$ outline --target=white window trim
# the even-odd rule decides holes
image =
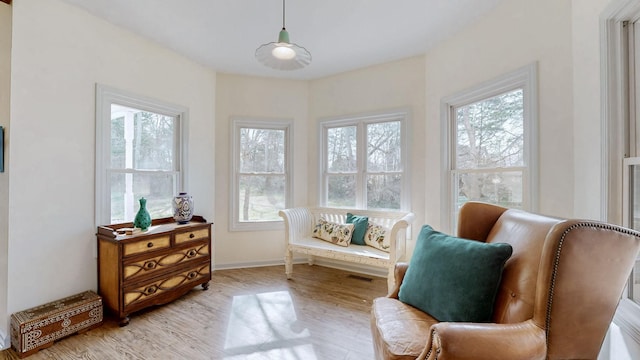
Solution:
[[[116,104],[174,117],[178,119],[179,124],[176,136],[179,143],[181,153],[177,160],[179,173],[177,187],[178,191],[187,191],[188,177],[188,109],[185,107],[154,99],[100,84],[96,84],[96,159],[95,226],[106,224],[110,221],[110,191],[107,187],[107,169],[110,163],[110,138],[111,104]]]
[[[620,0],[614,2],[606,8],[600,17],[600,35],[601,99],[601,148],[602,160],[601,183],[601,205],[600,214],[601,220],[613,223],[621,224],[623,219],[622,188],[623,164],[620,160],[625,154],[624,123],[629,111],[624,100],[628,93],[625,79],[628,75],[625,69],[625,62],[628,58],[625,44],[627,40],[622,31],[620,24],[625,21],[637,21],[640,16],[640,3],[635,0]],[[619,304],[613,322],[640,344],[640,306],[627,298],[625,293]]]
[[[454,138],[455,132],[453,127],[454,119],[454,108],[482,100],[519,88],[523,88],[523,95],[524,107],[523,111],[524,121],[524,165],[527,169],[523,176],[524,191],[523,196],[523,208],[530,211],[538,211],[538,148],[537,144],[538,134],[537,63],[535,62],[526,66],[483,83],[461,92],[445,98],[441,102],[441,171],[441,209],[443,229],[451,233],[455,233],[453,221],[455,217],[453,204],[455,200],[451,181],[453,161],[452,155],[455,151],[456,142]]]
[[[285,177],[286,181],[285,198],[285,208],[289,208],[292,204],[293,188],[293,179],[292,175],[293,167],[293,155],[291,143],[291,135],[293,131],[293,121],[289,119],[268,119],[236,117],[231,117],[232,124],[231,154],[230,204],[229,231],[248,231],[279,230],[284,229],[283,220],[246,222],[240,222],[238,218],[239,205],[238,188],[239,155],[240,137],[239,129],[245,127],[261,129],[285,130]]]
[[[325,118],[320,120],[318,125],[319,143],[319,183],[317,203],[321,206],[326,206],[327,192],[328,187],[327,182],[327,171],[326,152],[327,134],[329,128],[345,126],[357,126],[357,140],[359,144],[366,143],[364,128],[366,124],[393,121],[395,120],[400,121],[401,130],[401,161],[403,178],[402,183],[401,206],[399,210],[407,211],[411,209],[410,168],[409,137],[407,132],[410,127],[410,110],[406,108],[402,108],[379,112]],[[358,171],[356,176],[358,182],[362,183],[364,174],[365,163],[364,148],[358,145],[357,150]],[[356,208],[366,208],[366,201],[365,196],[366,190],[363,185],[362,190],[356,193]]]

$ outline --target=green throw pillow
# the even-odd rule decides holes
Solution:
[[[429,314],[439,321],[454,322],[491,322],[494,303],[505,263],[512,254],[512,246],[505,243],[486,243],[458,238],[441,233],[425,224],[418,237],[417,243],[399,292],[399,300],[413,306]]]
[[[354,227],[352,239],[352,244],[362,245],[366,245],[364,238],[368,227],[368,217],[364,216],[360,216],[354,215],[350,213],[347,213],[346,220],[346,224],[354,224]]]

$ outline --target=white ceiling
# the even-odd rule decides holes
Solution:
[[[290,0],[286,2],[286,25],[291,41],[310,50],[313,62],[307,68],[291,71],[272,70],[259,63],[254,56],[255,49],[261,44],[276,41],[282,25],[282,0],[63,0],[85,9],[91,13],[153,40],[219,72],[298,79],[312,79],[425,53],[430,48],[496,6],[502,0]]]

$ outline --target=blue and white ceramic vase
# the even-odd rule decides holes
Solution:
[[[134,219],[134,227],[139,228],[143,231],[146,231],[151,224],[151,218],[149,213],[146,208],[146,200],[143,196],[139,201],[140,205],[139,211],[137,213]]]
[[[174,197],[173,206],[173,216],[174,220],[181,224],[185,224],[189,222],[193,217],[194,205],[192,197],[185,192],[180,192],[179,195]]]

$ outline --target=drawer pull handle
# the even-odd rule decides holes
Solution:
[[[192,239],[196,236],[195,235],[194,233],[190,233],[189,238]]]
[[[154,261],[150,261],[145,264],[145,268],[150,269],[154,269],[156,267],[156,263]]]
[[[145,292],[147,295],[151,295],[153,294],[157,291],[157,287],[154,285],[152,286],[151,286],[146,289],[145,288]]]
[[[150,248],[154,246],[153,242],[149,242],[147,245],[148,248]]]
[[[192,279],[196,277],[197,276],[197,272],[193,271],[195,272],[191,272],[187,275],[188,279]]]
[[[195,249],[192,249],[188,251],[187,256],[188,258],[192,258],[192,257],[196,256],[197,252]]]

